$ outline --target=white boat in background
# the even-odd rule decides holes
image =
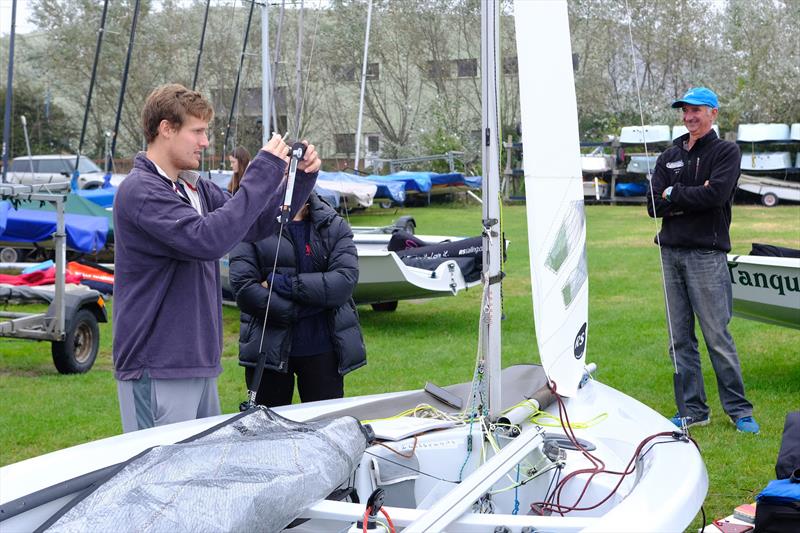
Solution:
[[[603,153],[603,146],[599,146],[590,153],[586,154],[581,154],[581,169],[584,174],[602,174],[610,172],[615,168],[616,160],[615,156],[613,155]]]
[[[772,178],[759,176],[753,176],[745,174],[741,174],[738,183],[738,188],[760,196],[762,204],[767,207],[774,207],[782,200],[787,201],[800,202],[800,182]]]
[[[673,140],[687,133],[688,133],[688,129],[683,125],[675,125],[672,129],[672,138]],[[715,124],[711,127],[717,134],[719,137],[720,133],[719,126]]]
[[[644,127],[640,126],[633,126],[623,127],[620,134],[619,141],[624,144],[643,144],[667,143],[671,142],[670,129],[669,125],[645,125]]]
[[[778,257],[728,254],[728,261],[733,293],[733,307],[734,315],[744,318],[792,328],[800,330],[800,258]]]
[[[768,123],[758,123],[754,124],[740,124],[737,133],[737,142],[756,142],[779,141],[790,141],[790,128],[788,124]]]
[[[590,181],[583,181],[583,193],[584,197],[594,198],[597,200],[608,197],[609,191],[609,185],[606,181],[599,178],[596,178]]]
[[[790,152],[753,152],[742,154],[740,167],[742,170],[755,171],[770,171],[787,169],[792,167]]]
[[[322,172],[316,183],[315,189],[322,189],[325,191],[330,191],[339,202],[332,207],[344,209],[347,205],[347,209],[362,208],[370,207],[373,203],[377,190],[377,185],[369,183],[362,183],[353,181],[337,180],[335,177],[337,173],[326,172],[323,177]]]
[[[628,173],[645,174],[652,173],[655,169],[655,168],[659,153],[648,155],[631,155],[627,169]]]
[[[501,371],[501,239],[499,200],[484,202],[482,223],[484,252],[479,345],[472,383],[288,406],[276,411],[297,421],[349,415],[370,423],[376,437],[360,456],[338,493],[357,493],[360,503],[324,499],[292,509],[296,518],[309,520],[291,531],[361,531],[357,521],[380,509],[394,523],[385,529],[403,528],[406,533],[445,531],[463,532],[684,531],[699,510],[707,491],[708,479],[698,448],[666,419],[638,401],[589,378],[594,365],[586,363],[588,332],[588,280],[577,117],[566,1],[515,3],[523,145],[530,147],[525,158],[528,229],[535,325],[542,366],[514,366]],[[128,496],[134,505],[152,490],[160,491],[147,521],[130,519],[124,506],[111,517],[104,514],[110,501],[105,498],[154,455],[168,455],[177,448],[163,445],[118,468],[118,474],[81,477],[82,482],[62,482],[127,459],[154,445],[173,443],[228,420],[244,442],[230,446],[233,453],[257,436],[230,415],[125,434],[0,468],[2,528],[32,530],[91,481],[100,482],[72,501],[52,526],[82,530],[108,523],[114,530],[179,529],[183,521],[165,522],[163,513],[201,493],[203,498],[185,522],[195,524],[199,514],[217,524],[224,518],[242,519],[227,530],[282,529],[260,521],[262,504],[242,505],[240,497],[258,482],[212,477],[198,489],[163,479],[155,487],[134,485]],[[499,199],[499,129],[497,125],[497,59],[499,48],[499,3],[482,2],[482,126],[490,142],[483,149],[484,199]],[[306,457],[291,440],[291,450],[269,458],[290,473],[305,467]],[[284,497],[322,485],[314,477],[304,479],[302,489],[286,485]],[[195,441],[175,446],[202,454]],[[212,473],[228,456],[214,455]],[[254,478],[268,482],[276,465],[270,470]],[[297,429],[293,437],[316,432]],[[557,421],[545,432],[546,418]],[[547,131],[532,126],[546,122]],[[333,463],[340,455],[330,452]]]

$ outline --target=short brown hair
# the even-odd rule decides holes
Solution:
[[[154,89],[147,98],[141,116],[143,129],[147,143],[152,143],[158,133],[158,127],[162,120],[166,120],[179,130],[183,124],[188,114],[209,122],[213,119],[214,112],[211,103],[198,92],[190,90],[179,84],[167,84]]]

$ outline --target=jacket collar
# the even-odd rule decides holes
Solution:
[[[696,141],[692,148],[692,150],[698,149],[712,142],[718,138],[716,131],[712,128],[709,132],[702,137]],[[673,144],[684,150],[684,145],[689,139],[690,134],[687,132],[674,140]]]
[[[158,176],[171,184],[172,181],[161,173],[155,163],[149,159],[144,151],[139,151],[134,159],[134,167],[141,169]],[[178,178],[187,183],[196,189],[200,180],[200,173],[190,170],[183,170],[178,173]]]

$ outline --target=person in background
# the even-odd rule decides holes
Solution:
[[[366,365],[366,351],[355,305],[352,296],[358,277],[358,258],[350,226],[326,203],[313,192],[303,207],[289,223],[280,236],[276,234],[258,242],[238,244],[230,255],[230,281],[241,313],[240,364],[245,367],[245,378],[248,389],[252,390],[266,314],[266,329],[263,335],[265,370],[256,395],[257,404],[271,407],[291,404],[296,376],[300,400],[304,402],[344,397],[344,374]],[[277,253],[277,269],[272,272]]]
[[[207,131],[214,112],[210,102],[199,93],[174,83],[157,88],[148,96],[141,115],[147,150],[135,156],[133,169],[119,187],[114,200],[115,250],[115,276],[113,360],[124,432],[220,414],[216,378],[221,373],[222,323],[219,259],[241,241],[256,241],[278,231],[276,218],[284,195],[282,184],[289,157],[289,148],[276,133],[262,148],[245,173],[235,197],[198,175],[202,152],[209,144]],[[299,210],[314,185],[321,163],[313,146],[308,146],[304,160],[300,162],[293,208]]]
[[[648,193],[647,209],[650,216],[662,218],[662,226],[655,242],[661,246],[671,354],[677,365],[681,383],[675,392],[677,404],[685,403],[687,413],[677,413],[671,420],[681,428],[681,417],[687,418],[688,425],[707,425],[710,421],[710,409],[707,404],[695,327],[695,316],[699,322],[716,376],[720,399],[724,409],[739,432],[758,434],[760,427],[752,416],[753,407],[746,397],[737,351],[728,327],[732,314],[732,290],[726,255],[731,249],[729,230],[732,217],[732,201],[740,173],[740,148],[734,143],[719,139],[712,127],[719,108],[717,95],[708,88],[696,87],[688,90],[684,96],[673,103],[671,107],[682,109],[684,123],[688,131],[658,157],[652,180],[652,194]]]
[[[238,190],[241,179],[251,160],[251,156],[248,150],[242,146],[238,146],[233,151],[229,157],[229,160],[233,174],[227,188],[228,192],[233,194]]]

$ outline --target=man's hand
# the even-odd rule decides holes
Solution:
[[[322,162],[317,153],[314,145],[310,145],[307,140],[302,140],[303,144],[307,146],[303,160],[299,161],[297,167],[301,171],[310,174],[316,173],[320,170]]]
[[[274,133],[270,139],[261,149],[280,158],[286,163],[288,164],[290,160],[289,154],[290,148],[279,134]]]

